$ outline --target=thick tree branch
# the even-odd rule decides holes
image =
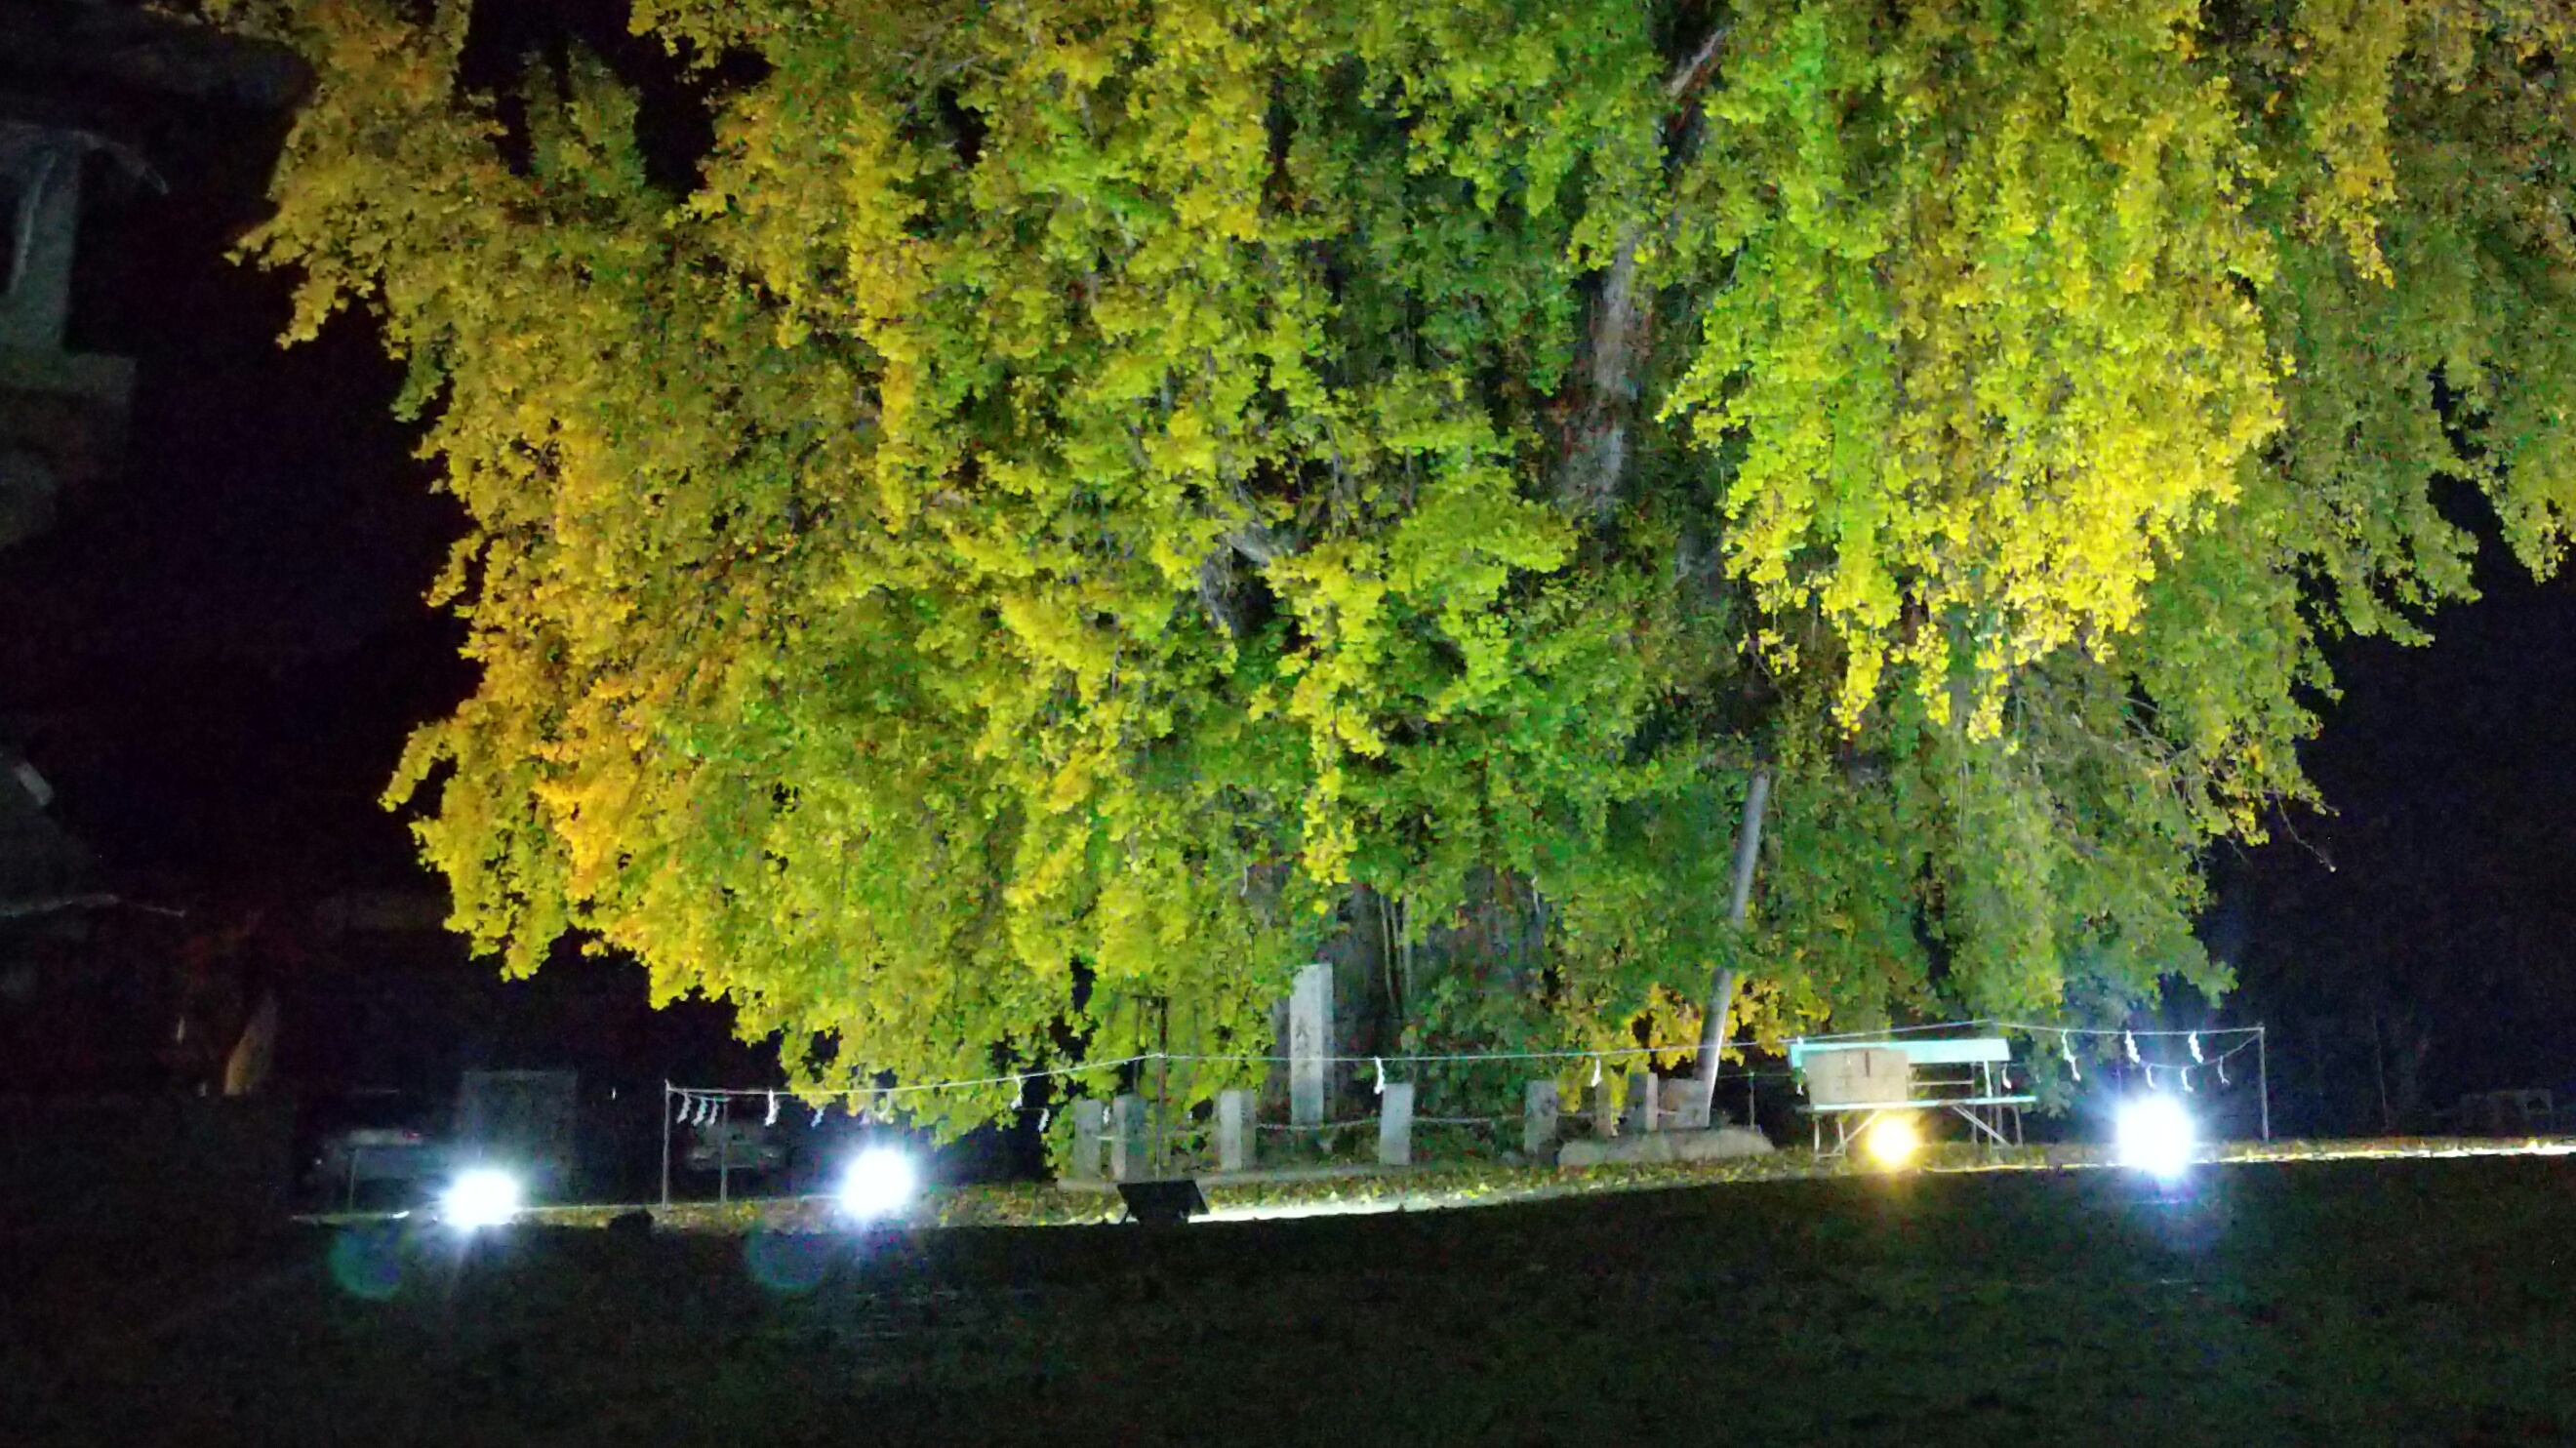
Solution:
[[[1668,79],[1665,90],[1669,101],[1678,104],[1694,97],[1714,75],[1719,54],[1730,32],[1728,27],[1720,26],[1712,32],[1702,46],[1684,66]]]
[[[1217,548],[1202,562],[1197,583],[1199,598],[1210,617],[1229,637],[1241,637],[1246,623],[1236,593],[1237,577],[1235,560],[1238,556],[1258,569],[1298,552],[1298,543],[1294,535],[1249,518],[1223,536]]]
[[[1248,520],[1225,535],[1224,542],[1227,548],[1258,566],[1266,566],[1297,551],[1293,537],[1256,520]]]

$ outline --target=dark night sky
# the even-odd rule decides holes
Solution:
[[[140,377],[124,474],[65,507],[57,530],[0,562],[0,607],[10,619],[1,687],[30,753],[62,789],[59,813],[121,875],[168,871],[224,887],[287,876],[309,883],[381,883],[405,870],[406,844],[398,824],[367,804],[389,772],[407,720],[431,714],[458,698],[470,679],[454,655],[460,631],[422,606],[422,595],[461,516],[431,492],[387,406],[395,378],[359,325],[337,325],[316,345],[287,352],[273,345],[286,305],[281,281],[224,263],[222,218],[180,196],[136,199],[103,232],[99,269],[123,280],[119,302],[88,309],[74,347],[138,357]]]
[[[2576,1087],[2576,884],[2576,597],[2576,581],[2536,583],[2491,540],[2478,561],[2482,600],[2437,615],[2432,645],[2410,648],[2379,640],[2350,641],[2335,650],[2342,699],[2324,711],[2325,730],[2303,753],[2326,810],[2292,810],[2270,843],[2246,851],[2223,846],[2214,862],[2222,899],[2203,931],[2218,951],[2241,964],[2245,1013],[2280,1020],[2294,1047],[2333,1054],[2334,1021],[2311,1028],[2311,1017],[2338,1017],[2351,1039],[2341,1053],[2356,1074],[2368,1064],[2370,1017],[2379,1017],[2381,1070],[2396,1072],[2406,1052],[2422,1050],[2425,1099],[2438,1105],[2460,1092],[2518,1086]]]
[[[458,624],[423,598],[464,520],[412,453],[418,435],[389,412],[400,376],[361,320],[337,320],[313,345],[278,347],[289,312],[289,280],[226,260],[227,248],[262,214],[265,177],[286,123],[274,114],[118,95],[111,113],[169,184],[167,193],[93,185],[75,270],[70,348],[137,359],[138,379],[123,467],[110,479],[63,499],[55,529],[0,556],[0,742],[21,749],[56,789],[52,812],[92,853],[92,883],[136,902],[187,909],[184,923],[130,910],[100,916],[93,952],[150,961],[184,958],[207,937],[250,926],[250,941],[225,959],[246,984],[216,1003],[214,1030],[233,1030],[255,991],[274,983],[286,1000],[280,1069],[326,1086],[451,1087],[460,1066],[580,1066],[589,1078],[643,1083],[660,1074],[759,1085],[766,1056],[726,1040],[726,1014],[709,1007],[649,1013],[642,973],[620,962],[568,959],[529,983],[506,984],[451,939],[336,939],[317,922],[316,904],[339,892],[435,891],[401,820],[376,804],[412,724],[443,714],[472,687]],[[73,1050],[62,1069],[129,1084],[139,1058],[110,1032],[106,1048]],[[171,1009],[167,984],[137,995],[147,1013]],[[0,66],[0,92],[29,80]]]
[[[92,847],[109,888],[179,900],[309,902],[334,889],[424,882],[400,823],[374,804],[410,724],[443,711],[469,686],[455,627],[421,599],[461,521],[387,411],[397,378],[360,323],[336,324],[317,345],[280,351],[286,284],[223,260],[226,245],[257,212],[260,173],[280,131],[274,118],[219,113],[174,124],[161,139],[169,196],[133,195],[100,210],[87,225],[73,345],[140,359],[140,391],[123,475],[67,504],[53,534],[0,557],[0,723],[58,787],[57,815]],[[2220,952],[2243,962],[2246,990],[2231,1015],[2273,1020],[2331,1115],[2377,1090],[2394,1054],[2418,1053],[2423,1098],[2497,1086],[2576,1084],[2564,1043],[2576,1025],[2576,710],[2576,585],[2535,585],[2492,556],[2482,569],[2486,600],[2442,615],[2426,650],[2365,641],[2339,650],[2344,697],[2308,758],[2334,815],[2299,814],[2271,845],[2217,851],[2221,903],[2207,931]]]

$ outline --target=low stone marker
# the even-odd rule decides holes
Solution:
[[[1667,1083],[1664,1094],[1665,1119],[1672,1130],[1704,1130],[1710,1126],[1710,1101],[1697,1080],[1685,1078]]]
[[[1660,1130],[1663,1124],[1660,1118],[1660,1079],[1650,1072],[1636,1072],[1628,1076],[1627,1126],[1631,1131],[1640,1133]]]
[[[1382,1090],[1378,1145],[1378,1163],[1383,1166],[1409,1166],[1415,1090],[1413,1083],[1388,1083]]]
[[[1552,1160],[1557,1147],[1560,1107],[1560,1088],[1554,1080],[1530,1081],[1525,1085],[1523,1152],[1533,1161],[1544,1162]]]
[[[1685,1162],[1767,1155],[1776,1149],[1759,1131],[1729,1125],[1711,1130],[1672,1130],[1639,1134],[1611,1141],[1581,1140],[1566,1143],[1559,1153],[1558,1166],[1570,1169],[1607,1164]]]
[[[1148,1117],[1147,1103],[1141,1095],[1127,1094],[1116,1097],[1111,1106],[1111,1129],[1109,1133],[1110,1176],[1112,1180],[1123,1182],[1142,1179],[1149,1169],[1145,1136]]]
[[[1616,1135],[1616,1093],[1613,1081],[1605,1075],[1592,1084],[1591,1124],[1596,1137],[1607,1141]]]
[[[1070,1174],[1073,1180],[1097,1182],[1102,1179],[1104,1149],[1108,1132],[1108,1104],[1096,1099],[1082,1098],[1072,1103],[1073,1147]]]
[[[1246,1088],[1222,1091],[1217,1100],[1217,1134],[1219,1169],[1226,1172],[1238,1172],[1250,1169],[1257,1158],[1257,1093]]]

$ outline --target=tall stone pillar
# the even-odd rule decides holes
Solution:
[[[1298,975],[1289,1003],[1287,1055],[1289,1059],[1291,1122],[1297,1126],[1323,1126],[1327,1118],[1329,1057],[1333,1054],[1332,966],[1323,961],[1306,966]]]

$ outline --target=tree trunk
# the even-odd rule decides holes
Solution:
[[[1617,508],[1630,454],[1629,424],[1637,402],[1639,360],[1653,338],[1653,294],[1640,280],[1637,253],[1645,238],[1634,224],[1619,237],[1591,308],[1583,362],[1576,374],[1557,493],[1561,507],[1594,525],[1606,521]],[[1666,130],[1667,165],[1680,165],[1697,144],[1696,99],[1715,74],[1728,31],[1720,26],[1665,82],[1665,96],[1678,111]]]
[[[1593,307],[1585,367],[1579,375],[1576,402],[1568,432],[1566,459],[1558,482],[1559,500],[1570,512],[1596,523],[1605,521],[1616,507],[1628,453],[1628,413],[1634,405],[1634,359],[1647,343],[1651,322],[1651,299],[1638,295],[1636,259],[1637,239],[1633,234],[1622,238]]]

